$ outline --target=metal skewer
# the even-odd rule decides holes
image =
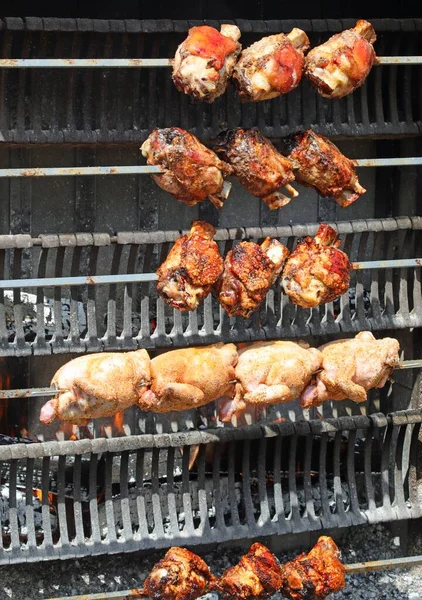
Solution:
[[[69,391],[65,389],[59,389],[52,387],[41,387],[39,388],[28,388],[9,390],[0,390],[0,400],[5,399],[16,399],[34,397],[40,397],[55,396],[59,393]],[[396,369],[417,369],[422,368],[422,359],[417,359],[400,362]]]

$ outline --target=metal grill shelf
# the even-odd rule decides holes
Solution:
[[[83,556],[182,545],[194,545],[357,525],[422,517],[419,473],[421,412],[408,410],[386,416],[381,414],[246,427],[119,438],[28,444],[0,447],[2,486],[8,485],[8,500],[3,509],[0,564]],[[190,447],[199,444],[199,451],[194,467],[189,469]],[[41,502],[34,502],[34,488]],[[213,447],[212,456],[204,451]]]
[[[153,127],[178,126],[188,129],[206,141],[216,136],[223,122],[227,126],[259,127],[263,134],[272,138],[283,136],[295,129],[312,127],[317,131],[332,136],[360,136],[415,135],[420,133],[422,124],[420,88],[419,84],[421,65],[387,65],[374,68],[365,85],[353,94],[339,101],[328,101],[319,96],[305,80],[293,93],[268,102],[241,105],[232,89],[212,105],[196,104],[175,89],[168,69],[156,68],[139,70],[117,69],[55,70],[31,71],[19,69],[0,71],[0,125],[4,141],[20,143],[45,142],[91,143],[96,142],[139,142],[145,139]],[[203,23],[199,21],[119,21],[80,19],[5,18],[0,23],[0,57],[4,59],[89,58],[167,58],[172,55],[190,27]],[[422,56],[422,19],[373,19],[373,24],[378,35],[376,50],[380,56]],[[332,34],[355,24],[354,20],[334,20],[235,21],[243,32],[242,40],[245,46],[264,35],[301,27],[309,34],[313,46],[320,43]],[[219,29],[220,21],[208,21]]]
[[[125,283],[126,274],[153,272],[167,255],[172,243],[181,235],[180,231],[156,231],[152,232],[125,232],[112,236],[101,234],[40,235],[37,239],[28,235],[0,236],[0,278],[11,281],[11,290],[0,289],[0,354],[4,356],[38,354],[178,346],[213,343],[219,341],[242,341],[324,335],[365,330],[399,329],[422,326],[421,270],[419,266],[353,271],[349,292],[338,301],[313,309],[301,309],[290,304],[277,285],[270,291],[260,311],[249,320],[230,319],[211,295],[195,311],[187,314],[170,308],[157,296],[155,283]],[[421,239],[422,217],[347,221],[332,224],[339,232],[344,242],[343,248],[353,262],[406,259],[422,256]],[[292,250],[299,237],[316,234],[317,224],[256,228],[218,229],[216,239],[224,256],[237,240],[247,239],[259,242],[267,236],[278,238]],[[59,278],[63,285],[52,288],[47,285],[34,288],[25,287],[25,278]],[[115,282],[102,285],[90,285],[90,278],[110,274]],[[87,285],[65,285],[67,277],[80,277],[82,273]]]

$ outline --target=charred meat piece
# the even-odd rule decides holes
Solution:
[[[330,537],[321,536],[315,546],[306,556],[305,552],[281,567],[282,581],[281,591],[282,596],[294,600],[323,600],[330,594],[345,588],[345,568],[339,559],[340,555],[339,549]]]
[[[245,188],[253,195],[263,200],[271,210],[276,209],[289,203],[291,199],[280,191],[284,186],[293,198],[299,194],[289,184],[294,178],[291,161],[279,153],[269,140],[267,139],[256,129],[234,129],[221,133],[215,147],[217,154],[230,164],[236,176]]]
[[[242,102],[256,102],[271,99],[287,93],[297,87],[301,80],[304,67],[304,54],[310,47],[308,36],[302,30],[295,28],[287,35],[282,33],[265,37],[243,50],[234,71],[233,79]]]
[[[344,156],[336,146],[326,137],[317,134],[310,130],[303,132],[298,132],[283,140],[284,151],[292,162],[296,179],[301,184],[313,187],[323,196],[335,199],[340,206],[347,207],[367,191],[360,185],[353,161]]]
[[[173,65],[173,80],[178,90],[192,96],[196,99],[210,103],[225,92],[228,81],[232,74],[238,56],[241,50],[241,46],[238,42],[240,35],[240,31],[235,25],[223,24],[220,33],[212,27],[206,25],[190,28],[187,38],[177,49]]]
[[[153,600],[195,600],[206,593],[215,580],[206,563],[197,555],[184,548],[171,547],[162,559],[153,567],[152,571],[144,583],[143,594]]]
[[[209,294],[212,287],[221,275],[223,270],[223,259],[220,254],[217,243],[212,239],[215,233],[214,227],[206,222],[194,221],[189,234],[183,236],[177,240],[166,258],[157,271],[158,278],[157,287],[158,292],[169,305],[183,311],[191,311],[197,308],[201,300]]]
[[[323,345],[320,349],[322,356],[322,370],[316,376],[313,382],[306,388],[301,397],[301,405],[307,408],[313,405],[319,405],[326,400],[339,400],[350,399],[358,403],[366,401],[368,390],[375,388],[381,388],[385,385],[393,370],[399,364],[399,343],[396,339],[388,338],[376,340],[371,332],[359,332],[354,339],[339,340]]]
[[[232,344],[221,344],[206,347],[190,348],[174,350],[155,357],[151,362],[151,389],[145,392],[139,404],[142,410],[158,412],[180,411],[199,407],[209,403],[227,394],[233,395],[235,374],[234,369],[238,357],[236,347]]]
[[[284,291],[289,297],[292,303],[305,308],[311,308],[334,300],[346,292],[349,286],[351,265],[346,254],[337,248],[341,243],[335,230],[327,224],[321,224],[314,239],[308,236],[298,244],[287,260],[282,273],[281,282]]]
[[[150,359],[146,350],[139,350],[134,352],[118,353],[102,353],[80,356],[67,363],[58,370],[50,384],[60,390],[55,398],[47,402],[41,409],[40,421],[44,423],[51,423],[55,418],[78,425],[83,425],[88,423],[90,419],[111,416],[137,403],[150,384]]]
[[[375,31],[370,23],[360,19],[354,28],[342,32],[333,36],[325,43],[311,50],[305,60],[305,74],[320,94],[327,98],[341,98],[352,92],[363,84],[371,69],[376,59],[375,51],[372,45],[376,39]]]
[[[243,600],[252,599],[257,600],[272,597],[282,585],[281,568],[279,561],[266,547],[259,543],[254,543],[250,548],[247,554],[242,557],[237,565],[226,570],[216,584],[215,587],[219,592],[223,599],[232,599]]]
[[[239,359],[235,369],[236,382],[236,394],[233,400],[227,399],[222,399],[219,411],[222,422],[229,421],[234,414],[239,414],[250,404],[267,405],[291,401],[299,397],[311,380],[312,376],[320,369],[322,358],[321,352],[303,342],[298,343],[287,341],[272,341],[255,343],[238,352]]]
[[[219,302],[227,313],[231,316],[236,315],[247,319],[257,310],[282,269],[289,252],[286,247],[277,240],[266,238],[260,246],[253,242],[241,242],[228,252],[224,262],[224,271],[216,286]]]
[[[149,165],[161,167],[164,173],[152,174],[153,179],[163,189],[185,204],[192,206],[208,198],[217,208],[221,208],[230,191],[231,185],[223,179],[232,173],[231,167],[217,157],[215,153],[202,145],[196,137],[183,129],[175,127],[163,129],[155,128],[142,146],[141,150]]]

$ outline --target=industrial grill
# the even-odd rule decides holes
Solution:
[[[324,100],[306,82],[286,96],[256,104],[241,104],[231,89],[211,105],[196,104],[173,87],[168,63],[189,28],[204,21],[5,18],[1,21],[0,100],[0,186],[3,202],[0,224],[0,419],[1,507],[0,563],[21,562],[229,541],[422,517],[421,392],[417,369],[396,370],[394,385],[372,392],[367,404],[329,403],[306,412],[295,403],[270,407],[225,426],[219,422],[214,406],[162,416],[128,409],[122,417],[98,420],[85,427],[39,424],[39,411],[53,372],[77,353],[148,348],[152,355],[170,348],[224,342],[303,338],[315,344],[369,330],[399,338],[409,368],[422,356],[421,215],[421,194],[422,60],[422,19],[370,19],[378,35],[376,49],[382,64],[374,67],[365,85],[341,101]],[[296,202],[273,213],[234,184],[230,199],[219,213],[207,202],[190,209],[179,204],[150,181],[138,148],[154,127],[184,127],[211,145],[222,127],[257,127],[277,145],[279,138],[298,129],[310,128],[330,137],[352,158],[359,159],[367,196],[345,211],[306,188]],[[278,238],[291,250],[302,236],[315,235],[319,221],[329,222],[341,235],[344,250],[355,264],[349,292],[340,299],[314,309],[295,308],[275,286],[252,319],[229,318],[211,295],[189,315],[169,308],[157,294],[154,273],[178,237],[196,217],[214,223],[223,256],[240,240],[261,241],[267,236]],[[236,20],[245,46],[267,34],[290,31],[295,26],[307,31],[313,46],[355,23],[355,19]],[[219,30],[221,21],[206,21]]]

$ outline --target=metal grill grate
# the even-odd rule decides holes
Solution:
[[[290,304],[277,285],[269,292],[262,309],[249,320],[230,319],[212,296],[207,297],[198,310],[188,314],[169,308],[156,294],[155,283],[124,283],[124,274],[151,273],[162,262],[180,231],[137,232],[118,233],[115,237],[103,234],[42,235],[34,239],[28,235],[0,236],[0,275],[3,280],[15,280],[13,289],[0,291],[0,354],[4,356],[33,354],[162,347],[212,343],[218,341],[240,341],[322,335],[363,330],[397,329],[422,325],[421,271],[419,266],[353,272],[349,292],[338,301],[313,309],[301,309]],[[344,249],[353,261],[410,258],[422,255],[419,231],[422,227],[422,218],[403,218],[333,223],[344,239]],[[260,241],[266,236],[277,237],[291,249],[299,237],[316,234],[317,224],[262,228],[219,229],[216,237],[225,255],[237,239]],[[36,278],[65,277],[87,276],[88,285],[52,287],[39,285],[31,289],[26,286],[22,274]],[[89,277],[106,274],[122,278],[122,282],[103,285],[89,285]],[[22,281],[20,287],[16,287],[16,280]]]
[[[189,543],[193,545],[263,536],[420,517],[422,513],[417,467],[422,411],[405,411],[387,416],[380,414],[242,428],[176,434],[135,436],[123,438],[56,442],[0,447],[2,487],[8,486],[7,500],[2,496],[1,563],[71,557],[160,547]],[[190,447],[200,444],[195,465],[189,470]]]
[[[421,66],[379,66],[370,74],[367,84],[351,96],[336,102],[324,100],[304,81],[298,89],[283,97],[268,102],[241,105],[232,89],[210,106],[197,105],[174,88],[168,69],[129,70],[125,69],[98,70],[95,74],[90,69],[69,73],[48,70],[44,72],[3,70],[0,74],[0,124],[4,142],[139,142],[146,138],[153,127],[180,126],[191,131],[206,141],[216,136],[223,122],[228,126],[259,127],[264,135],[274,138],[288,134],[295,128],[307,129],[312,126],[316,131],[330,135],[396,135],[420,133],[422,123],[419,80]],[[0,23],[0,57],[5,58],[167,58],[173,55],[189,27],[203,22],[162,20],[156,21],[124,21],[79,19],[5,18]],[[407,56],[422,55],[421,37],[422,19],[374,19],[373,24],[378,35],[376,50],[380,56],[402,55]],[[309,34],[312,45],[317,45],[331,34],[354,25],[355,20],[329,20],[236,21],[243,33],[242,41],[245,46],[265,35],[300,27]],[[219,29],[221,21],[207,21]]]

